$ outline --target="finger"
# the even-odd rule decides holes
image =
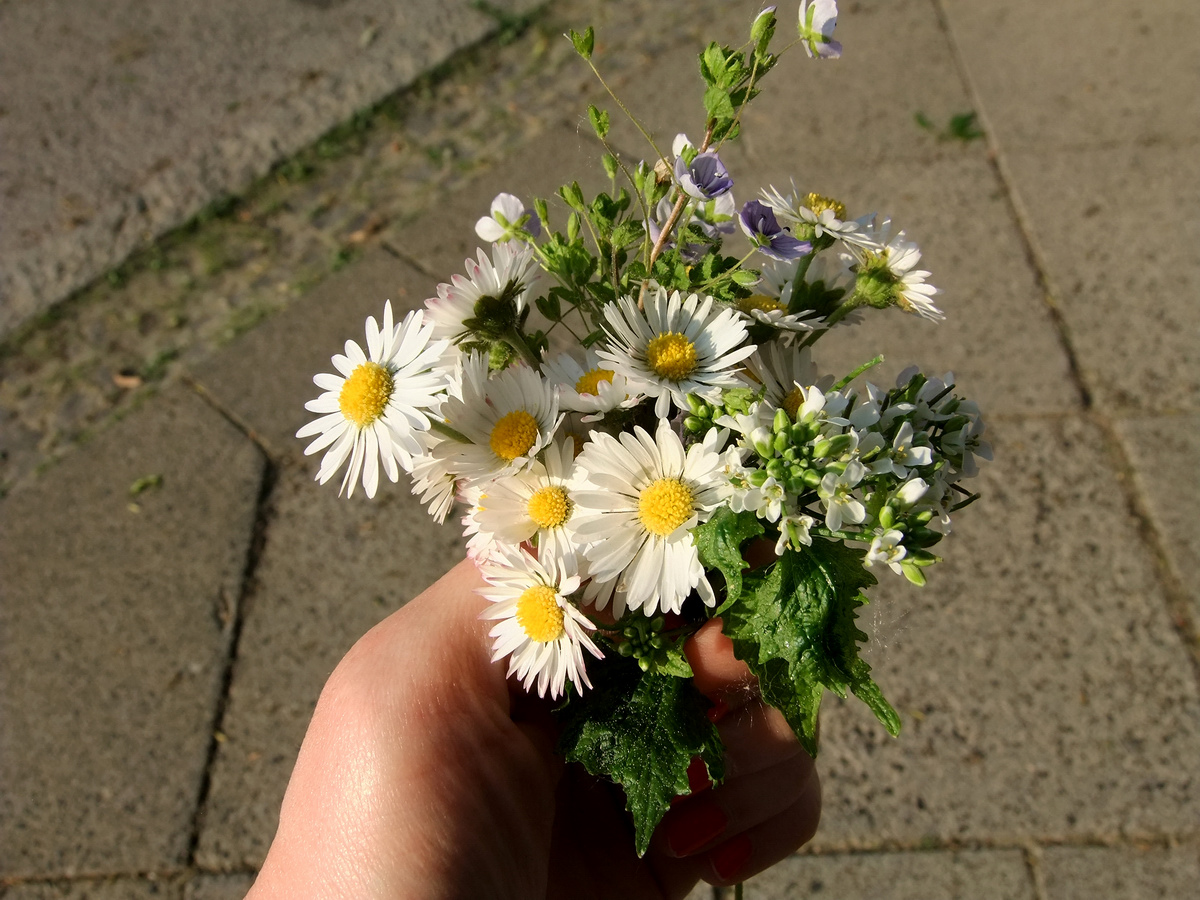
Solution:
[[[738,778],[711,790],[693,796],[671,807],[657,836],[666,855],[678,857],[694,856],[705,852],[782,814],[805,796],[815,775],[812,761],[803,753],[755,773]]]
[[[774,817],[706,851],[704,855],[708,869],[701,877],[715,886],[729,886],[745,880],[767,869],[793,853],[811,839],[817,830],[821,812],[821,791],[819,777],[814,770],[801,796],[788,808]]]
[[[727,710],[739,708],[757,697],[757,681],[745,663],[735,658],[732,641],[722,633],[722,620],[718,617],[708,621],[685,643],[684,652],[694,673],[693,682],[698,689],[715,704],[718,715]]]
[[[749,704],[721,719],[717,726],[725,751],[725,779],[733,779],[769,768],[792,758],[800,758],[810,769],[814,762],[803,749],[783,714],[760,700]]]

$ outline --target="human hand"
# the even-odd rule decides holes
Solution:
[[[278,832],[248,900],[350,898],[612,898],[660,900],[684,897],[699,880],[728,885],[764,870],[810,839],[820,816],[820,785],[814,767],[780,714],[761,703],[746,665],[736,660],[717,620],[706,624],[685,647],[699,689],[710,698],[727,751],[725,783],[709,788],[701,766],[694,766],[693,793],[677,802],[660,824],[647,855],[638,860],[620,789],[563,763],[554,753],[556,732],[547,704],[506,680],[504,662],[490,662],[489,623],[478,618],[487,601],[474,592],[483,583],[468,560],[364,636],[338,665],[321,695],[284,799]]]

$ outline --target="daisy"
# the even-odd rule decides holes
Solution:
[[[746,360],[746,371],[752,379],[763,387],[765,401],[771,409],[785,409],[793,420],[797,420],[798,412],[807,399],[804,389],[810,386],[824,384],[827,388],[832,382],[832,378],[818,379],[816,368],[811,359],[811,350],[807,347],[796,350],[782,346],[774,341],[758,346],[756,353]]]
[[[398,480],[400,465],[409,470],[413,457],[423,449],[416,435],[430,429],[429,411],[435,411],[443,401],[448,382],[445,373],[435,368],[447,347],[447,342],[433,340],[434,325],[425,322],[422,310],[409,313],[398,327],[394,325],[390,301],[386,302],[382,329],[372,315],[366,322],[367,353],[355,341],[347,341],[344,354],[335,355],[331,361],[340,374],[322,373],[314,377],[314,383],[325,391],[316,399],[308,402],[304,408],[323,415],[297,431],[297,438],[317,436],[304,450],[307,456],[328,448],[315,479],[324,484],[349,460],[340,491],[351,497],[360,474],[367,497],[375,496],[379,480],[380,462],[392,483]]]
[[[603,307],[610,337],[609,349],[598,349],[598,355],[635,390],[656,398],[655,413],[661,419],[669,414],[672,402],[680,409],[686,408],[686,395],[694,393],[708,399],[717,400],[722,390],[739,386],[733,367],[754,352],[754,345],[748,344],[745,326],[735,311],[717,307],[713,298],[691,294],[685,298],[678,292],[669,293],[656,285],[645,297],[645,310],[640,310],[635,299],[629,295]]]
[[[482,564],[479,569],[488,586],[478,592],[494,604],[480,618],[498,621],[488,634],[494,639],[492,661],[509,657],[508,676],[516,675],[526,690],[536,681],[538,694],[556,699],[564,693],[568,679],[579,692],[591,685],[585,670],[583,649],[597,658],[604,656],[587,633],[594,627],[568,598],[579,588],[581,579],[570,566],[550,555],[537,559],[519,548],[501,548],[499,558]]]
[[[764,294],[737,299],[736,308],[746,320],[748,325],[761,324],[784,333],[778,337],[781,341],[788,342],[796,333],[812,331],[822,327],[821,320],[813,310],[806,310],[796,314],[788,314],[786,305],[779,300]],[[787,285],[790,294],[791,285]]]
[[[559,559],[574,558],[577,552],[570,525],[575,506],[573,498],[574,456],[573,443],[569,440],[549,444],[542,453],[544,461],[536,461],[525,471],[496,479],[484,486],[471,514],[468,532],[492,538],[491,548],[498,542],[515,546],[535,539],[539,556],[551,555]],[[475,546],[482,546],[484,539],[478,538]]]
[[[459,341],[475,329],[465,323],[511,318],[514,325],[525,306],[530,288],[539,270],[531,246],[510,242],[493,244],[491,260],[481,248],[477,250],[477,259],[465,260],[466,277],[456,274],[451,277],[451,283],[437,285],[437,297],[426,300],[425,305],[435,328],[434,337]]]
[[[545,363],[542,368],[545,378],[558,388],[560,407],[566,410],[584,413],[583,423],[601,420],[604,414],[615,409],[632,407],[642,400],[641,394],[630,395],[625,377],[606,367],[594,349],[584,350],[584,361],[580,364],[577,353],[564,353]]]
[[[427,504],[427,509],[432,518],[440,524],[444,522],[455,500],[458,490],[458,480],[431,451],[435,446],[447,439],[438,437],[429,432],[418,434],[418,439],[423,451],[413,457],[410,470],[412,481],[411,493],[418,496],[421,503]]]
[[[721,429],[711,429],[702,440],[685,450],[679,436],[662,420],[654,437],[640,427],[616,437],[596,431],[576,461],[584,483],[573,495],[576,505],[574,524],[578,541],[587,542],[584,551],[592,577],[604,581],[619,578],[618,589],[624,589],[626,605],[652,616],[658,610],[678,612],[687,596],[695,589],[707,605],[715,605],[715,596],[702,567],[690,530],[721,504],[726,485],[722,473],[726,461],[716,448],[722,437]]]
[[[760,192],[763,199],[775,212],[779,218],[805,228],[805,234],[811,233],[816,240],[828,235],[850,244],[859,244],[865,239],[860,235],[861,223],[856,220],[846,220],[846,206],[837,200],[812,192],[799,196],[794,184],[791,196],[785,196],[773,186]]]
[[[878,222],[873,219],[863,225],[862,233],[865,243],[848,246],[857,261],[858,277],[872,280],[885,287],[892,303],[904,311],[932,321],[944,321],[945,315],[930,299],[940,291],[925,280],[931,273],[926,270],[916,268],[922,254],[916,244],[906,239],[904,230],[890,237],[891,219],[885,218]]]
[[[487,481],[503,474],[511,474],[525,469],[550,441],[561,422],[557,393],[538,373],[524,365],[514,365],[486,381],[476,376],[480,365],[476,361],[463,367],[462,398],[450,397],[443,406],[443,420],[462,436],[462,440],[447,440],[434,448],[433,455],[444,462],[447,470],[473,484]],[[477,360],[482,355],[472,354]]]

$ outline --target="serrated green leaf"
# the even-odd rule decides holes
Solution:
[[[593,775],[607,777],[622,785],[635,828],[635,846],[639,857],[646,853],[652,834],[675,796],[689,793],[687,769],[694,756],[702,757],[712,781],[720,781],[724,773],[724,749],[716,729],[705,714],[709,704],[689,679],[641,671],[635,662],[613,655],[591,673],[593,689],[575,697],[555,714],[562,729],[558,748],[567,760],[580,763]]]
[[[589,104],[587,111],[590,123],[598,137],[602,140],[606,137],[610,126],[610,117],[607,111],[601,110],[594,105]]]
[[[713,86],[722,83],[726,76],[726,68],[725,55],[719,45],[714,42],[709,44],[700,55],[700,65],[702,76],[708,85]]]
[[[737,601],[742,589],[742,572],[749,567],[742,554],[741,547],[746,541],[764,533],[764,528],[752,511],[735,512],[725,505],[717,509],[709,520],[693,529],[692,534],[701,563],[707,568],[717,568],[724,576],[728,601]]]
[[[665,661],[658,664],[655,671],[659,674],[679,678],[692,678],[694,673],[683,651],[683,642],[682,640],[667,649],[665,656]]]
[[[860,591],[876,581],[862,566],[863,551],[818,538],[802,552],[787,550],[753,593],[746,593],[724,613],[725,632],[733,640],[735,653],[758,676],[764,700],[782,711],[808,753],[816,755],[816,724],[822,688],[844,696],[848,689],[863,700],[892,734],[898,733],[900,721],[871,678],[869,665],[859,657],[859,643],[868,637],[855,625],[857,609],[865,602]]]
[[[709,119],[715,121],[719,125],[726,124],[732,121],[735,115],[733,104],[726,89],[719,87],[710,87],[704,93],[704,105]]]
[[[644,232],[643,224],[634,220],[627,220],[616,227],[612,232],[611,241],[613,245],[619,248],[623,248],[642,239]]]
[[[577,53],[585,60],[590,60],[592,56],[594,48],[594,28],[589,26],[582,35],[572,30],[569,33],[569,37]]]

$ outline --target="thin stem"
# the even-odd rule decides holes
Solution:
[[[469,439],[460,432],[453,428],[449,425],[437,419],[430,419],[431,429],[432,430],[459,443],[472,443]]]
[[[695,292],[699,292],[708,288],[731,276],[743,266],[754,254],[758,252],[758,248],[752,248],[748,253],[734,264],[734,266],[719,275],[700,285],[695,288]]]
[[[540,373],[540,360],[517,329],[513,327],[506,330],[503,336],[503,340],[519,353],[522,358],[531,368]]]
[[[663,158],[663,155],[655,143],[653,138],[640,122],[625,105],[606,82],[594,63],[589,59],[588,64],[599,81],[613,100],[627,117],[635,126],[645,138],[655,152],[657,158]]]
[[[752,66],[751,73],[746,88],[746,97],[743,102],[739,107],[732,124],[717,147],[718,152],[722,147],[724,143],[729,137],[739,126],[741,115],[748,104],[750,100],[750,94],[753,88],[758,66],[758,58],[755,54]]]

